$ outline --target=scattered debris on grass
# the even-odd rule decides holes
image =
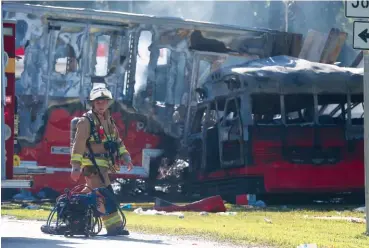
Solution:
[[[269,218],[264,218],[264,221],[270,224],[272,224],[272,220],[268,219]]]
[[[186,221],[182,211],[170,212],[155,210],[146,210],[133,204],[126,207],[131,209],[124,211],[127,217],[129,229],[133,231],[142,232],[165,233],[171,235],[197,235],[202,238],[207,237],[222,241],[230,241],[244,245],[249,242],[255,244],[271,245],[275,247],[310,247],[315,248],[314,242],[320,247],[332,247],[332,237],[339,237],[340,242],[334,243],[334,247],[341,248],[351,247],[368,248],[369,240],[362,230],[365,225],[362,213],[354,213],[354,206],[348,206],[336,208],[316,208],[297,206],[288,206],[288,211],[283,211],[284,206],[278,206],[265,208],[238,206],[227,204],[227,211],[217,214],[206,211],[192,212],[186,212]],[[29,210],[19,204],[2,205],[2,215],[12,215],[22,219],[32,219],[45,220],[48,213],[47,209],[53,206],[40,205],[40,210]],[[243,208],[238,213],[234,208],[236,207]],[[330,235],[324,235],[328,229]],[[290,232],[294,235],[284,235]],[[175,217],[161,217],[163,215]]]
[[[366,220],[363,218],[352,217],[334,216],[315,216],[311,217],[307,216],[304,216],[304,218],[314,219],[329,220],[344,220],[355,223],[366,223]]]
[[[296,248],[317,248],[319,247],[315,244],[301,244]]]
[[[36,205],[29,205],[25,207],[26,209],[35,210],[40,210],[40,206]]]
[[[215,214],[219,215],[228,216],[233,216],[237,215],[237,212],[219,212]]]
[[[364,213],[366,208],[365,207],[365,206],[361,207],[360,207],[353,210],[355,212],[363,212]]]
[[[180,212],[169,212],[153,210],[143,210],[142,208],[138,208],[134,210],[134,213],[141,215],[157,215],[174,216],[178,216],[180,218],[184,218],[184,214]]]

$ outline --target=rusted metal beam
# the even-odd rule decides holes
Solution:
[[[290,50],[289,52],[290,56],[294,57],[298,57],[302,49],[303,39],[303,35],[301,34],[293,34],[293,35],[289,33],[289,38],[290,36],[291,42]]]
[[[344,43],[347,37],[347,33],[346,32],[342,32],[338,29],[336,28],[332,28],[328,36],[328,38],[322,53],[320,60],[321,63],[331,64],[335,63],[342,49]]]
[[[304,42],[303,46],[299,55],[299,58],[306,59],[314,62],[318,62],[322,63],[331,64],[335,63],[342,49],[342,47],[347,37],[347,33],[343,32],[336,28],[332,28],[328,34],[323,33],[313,30],[309,30]]]
[[[363,51],[361,51],[356,57],[353,61],[350,67],[358,67],[361,62],[362,62],[363,58]]]
[[[302,59],[305,59],[314,62],[319,62],[324,48],[327,40],[328,35],[314,30],[309,30],[307,35],[305,39],[300,53],[298,57]]]

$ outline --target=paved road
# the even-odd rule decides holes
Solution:
[[[192,240],[175,237],[171,237],[133,233],[129,236],[107,237],[95,237],[88,239],[83,237],[67,238],[63,236],[51,235],[45,234],[40,231],[40,226],[45,222],[33,221],[23,221],[10,219],[2,217],[1,222],[1,247],[6,248],[17,247],[38,248],[90,248],[96,245],[99,247],[118,247],[141,248],[186,247],[197,247],[206,248],[211,247],[234,248],[237,246],[228,246],[211,242],[206,242],[198,240]]]

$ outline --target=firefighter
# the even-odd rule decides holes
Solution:
[[[92,189],[106,187],[113,193],[108,173],[118,171],[120,164],[126,163],[129,172],[133,168],[130,155],[119,135],[118,131],[110,114],[109,107],[113,101],[111,93],[104,84],[96,84],[91,90],[89,99],[91,103],[92,109],[83,115],[78,121],[76,125],[76,129],[71,154],[71,179],[78,182],[81,174],[84,176],[87,186]],[[129,235],[128,231],[124,229],[123,222],[115,205],[113,210],[108,212],[109,213],[101,218],[109,236],[120,235]],[[88,156],[89,152],[87,148],[87,142],[89,142],[96,162],[105,181],[104,185],[92,161]],[[83,193],[88,193],[90,189],[86,188]]]

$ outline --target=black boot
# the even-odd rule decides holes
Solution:
[[[120,227],[112,230],[108,230],[107,232],[107,236],[126,236],[130,235],[129,231],[124,229],[125,228]]]

